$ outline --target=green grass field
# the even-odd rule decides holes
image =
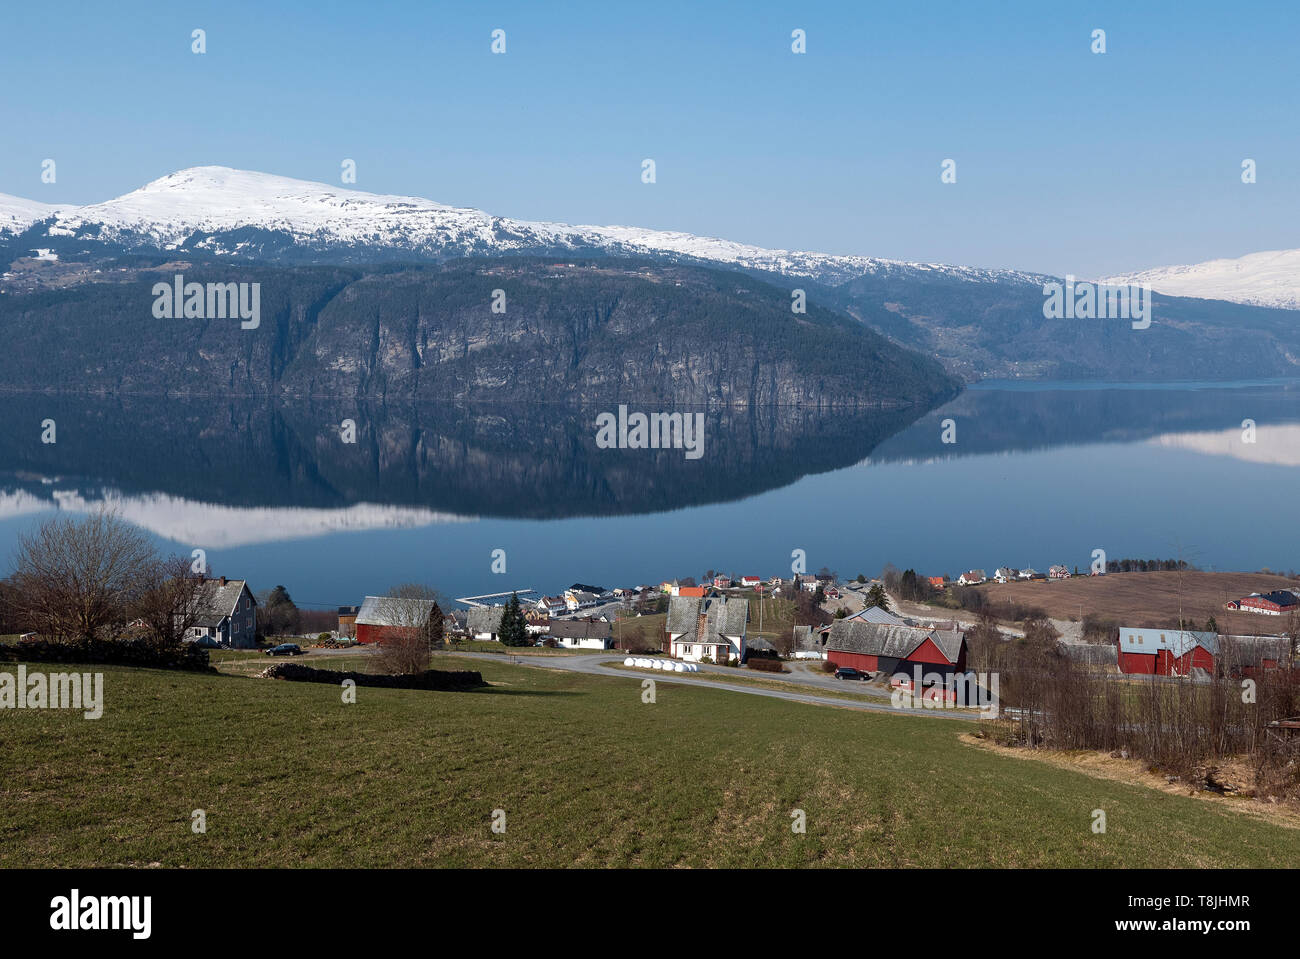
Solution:
[[[478,669],[493,687],[464,694],[358,688],[356,705],[345,705],[336,687],[223,675],[199,675],[105,667],[105,714],[95,722],[65,711],[0,711],[0,864],[4,866],[654,866],[1293,866],[1300,861],[1300,833],[1202,801],[1003,756],[958,742],[969,723],[872,714],[658,682],[656,704],[642,704],[639,678],[591,677],[499,662],[443,658],[438,667]],[[191,832],[191,811],[206,810],[207,833]],[[1092,810],[1106,810],[1108,831],[1092,833]],[[793,834],[790,813],[806,811],[807,833]],[[492,811],[506,810],[506,833],[491,832]],[[233,657],[222,669],[262,666]],[[331,666],[356,666],[349,657],[333,657]]]

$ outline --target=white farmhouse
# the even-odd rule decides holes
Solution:
[[[745,656],[749,605],[747,600],[718,595],[699,598],[678,596],[671,598],[666,623],[666,637],[667,651],[670,656],[691,662],[697,662],[707,659],[715,663],[725,664],[731,658],[743,661]]]

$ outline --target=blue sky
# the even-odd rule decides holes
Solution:
[[[344,157],[358,162],[358,189],[416,195],[521,218],[676,229],[770,246],[1088,275],[1299,246],[1300,148],[1297,72],[1300,4],[1292,3],[744,3],[243,3],[9,4],[0,33],[0,92],[6,141],[0,153],[0,192],[53,202],[85,203],[110,198],[182,167],[217,163],[336,184]],[[1258,162],[1258,183],[1242,185],[1239,166],[1247,156]],[[40,163],[47,156],[58,163],[57,184],[40,183]],[[659,182],[640,183],[640,162],[655,158]],[[207,30],[207,54],[190,53],[190,32]],[[490,32],[506,30],[507,54],[490,54]],[[790,53],[790,32],[806,30],[808,53]],[[957,183],[939,182],[944,158],[957,160]],[[1106,30],[1107,53],[1090,53],[1090,33]]]

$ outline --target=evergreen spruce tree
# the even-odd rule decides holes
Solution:
[[[526,620],[520,606],[517,593],[513,593],[503,612],[498,634],[501,643],[506,646],[519,647],[528,645],[527,627]]]

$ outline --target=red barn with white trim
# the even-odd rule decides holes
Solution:
[[[1124,674],[1179,676],[1188,675],[1192,669],[1201,669],[1213,675],[1219,650],[1218,635],[1212,632],[1121,627],[1118,657],[1119,670]]]

